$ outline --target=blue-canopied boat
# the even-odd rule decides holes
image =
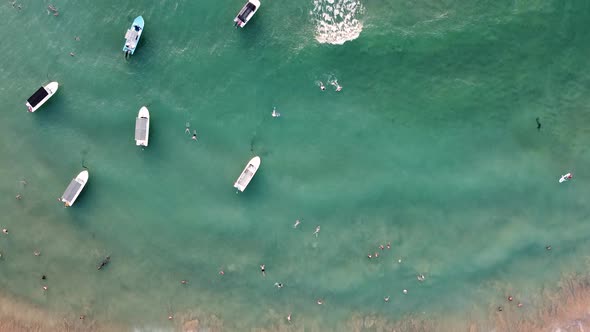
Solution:
[[[139,41],[144,28],[144,20],[142,16],[138,16],[133,22],[131,28],[127,30],[125,37],[126,41],[123,50],[126,56],[133,55]]]

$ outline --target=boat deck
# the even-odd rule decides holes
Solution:
[[[256,6],[253,4],[249,2],[248,2],[240,12],[238,15],[238,17],[242,22],[246,22],[248,20],[248,16],[256,9]]]
[[[131,49],[135,48],[137,46],[138,40],[141,30],[142,29],[138,26],[134,25],[132,29],[129,29],[125,36],[126,38],[126,46]]]
[[[28,103],[33,107],[37,106],[43,99],[49,95],[49,94],[45,89],[44,87],[41,87],[29,98],[27,100]]]
[[[247,169],[244,171],[243,176],[240,177],[238,181],[238,184],[241,186],[247,186],[253,177],[254,176],[254,172],[253,171],[254,167],[251,165],[249,165]]]
[[[144,140],[146,139],[147,129],[149,119],[145,118],[136,118],[135,135],[135,140]]]
[[[62,200],[69,203],[70,202],[74,199],[76,195],[82,186],[82,184],[77,181],[75,180],[77,179],[73,179],[68,186],[62,196]]]

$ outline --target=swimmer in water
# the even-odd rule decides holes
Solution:
[[[263,264],[261,265],[260,266],[261,272],[264,277],[265,275],[265,265]]]
[[[391,245],[389,241],[386,245],[387,250],[388,249],[391,249]]]
[[[110,256],[106,256],[104,260],[100,263],[97,269],[100,270],[110,262]]]
[[[2,231],[4,234],[8,234],[8,230],[5,228],[3,228]]]
[[[336,90],[337,92],[342,90],[342,86],[339,85],[337,81],[338,80],[335,80],[331,82],[331,86],[332,84],[335,88],[335,92]]]
[[[323,83],[323,82],[320,81],[319,84],[320,89],[323,91],[326,89]]]
[[[274,285],[278,288],[280,289],[281,288],[284,286],[282,283],[277,282],[276,281]]]
[[[290,312],[286,318],[288,322],[291,322],[291,314]]]
[[[273,107],[273,109],[272,114],[271,112],[272,117],[280,117],[281,115],[280,113],[276,111],[276,107]]]
[[[190,123],[188,122],[186,122],[185,127],[185,133],[189,133],[190,135]]]
[[[541,126],[541,124],[539,120],[539,117],[538,117],[535,119],[537,124],[537,128],[540,132]]]
[[[301,223],[300,220],[297,219],[294,224],[293,227],[293,228],[297,228]]]
[[[188,281],[186,280],[181,280],[180,283],[183,284],[188,284]]]
[[[417,277],[418,281],[422,281],[421,282],[425,280],[425,276],[422,274],[421,274],[417,275]]]
[[[197,138],[197,135],[196,130],[193,131],[192,140],[195,140],[196,142]]]
[[[390,298],[390,296],[386,296],[385,298],[384,296],[384,302],[389,302]]]
[[[322,299],[317,299],[316,303],[319,305],[322,305],[324,303]]]
[[[40,256],[41,254],[41,252],[37,250],[34,251],[34,256]]]
[[[320,226],[318,225],[315,230],[313,234],[314,235],[317,237],[318,237],[320,230]]]

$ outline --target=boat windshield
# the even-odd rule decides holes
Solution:
[[[49,93],[46,91],[44,87],[40,87],[29,99],[28,97],[27,102],[33,107],[34,107],[40,103]]]
[[[256,8],[256,6],[249,2],[246,5],[239,14],[238,17],[241,21],[246,22],[248,17]]]

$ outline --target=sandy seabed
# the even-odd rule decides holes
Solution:
[[[297,321],[287,322],[285,317],[277,315],[276,325],[248,328],[251,332],[292,331],[373,331],[377,332],[456,331],[478,332],[483,331],[543,331],[562,332],[587,331],[590,327],[590,275],[570,275],[562,278],[557,287],[542,293],[536,303],[531,303],[522,308],[518,307],[516,301],[500,304],[488,304],[486,313],[481,314],[480,309],[474,309],[474,313],[465,313],[459,317],[419,317],[407,316],[403,319],[395,321],[377,315],[355,314],[339,328],[324,327],[313,321]],[[222,321],[214,315],[197,312],[183,312],[175,313],[170,321],[164,322],[160,327],[139,327],[121,326],[93,319],[91,314],[86,314],[82,320],[79,315],[66,316],[50,312],[42,308],[15,299],[3,294],[0,298],[0,331],[18,332],[23,331],[53,331],[66,332],[89,331],[173,331],[194,332],[243,331],[244,328],[232,327],[231,323]]]

